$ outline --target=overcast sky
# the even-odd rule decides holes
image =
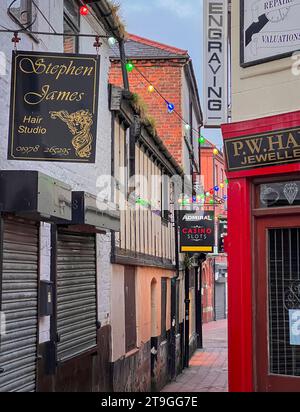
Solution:
[[[128,32],[158,41],[169,45],[188,50],[193,62],[195,71],[197,78],[201,102],[203,88],[202,83],[203,22],[203,0],[119,0],[121,7],[121,15],[123,18]],[[215,131],[205,131],[204,135],[220,147],[223,144],[219,132]]]

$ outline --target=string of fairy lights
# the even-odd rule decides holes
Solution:
[[[131,60],[123,61],[120,56],[115,53],[116,57],[124,64],[128,73],[132,73],[135,72],[140,75],[147,84],[147,89],[150,94],[156,92],[162,99],[165,102],[167,110],[169,114],[175,114],[183,122],[185,130],[195,132],[198,137],[198,140],[201,145],[205,144],[207,140],[201,134],[199,135],[199,131],[191,126],[180,114],[176,109],[175,104],[170,101],[163,95],[160,91],[144,74]],[[82,16],[86,16],[91,13],[93,15],[90,11],[88,5],[82,5],[80,8],[80,13]],[[117,39],[113,37],[108,37],[108,43],[111,48],[117,43]],[[213,151],[215,156],[219,154],[219,150],[215,147]]]
[[[149,93],[156,93],[165,103],[167,112],[171,115],[174,114],[180,119],[183,124],[186,131],[192,133],[196,133],[200,147],[206,144],[207,140],[201,133],[200,131],[192,127],[181,115],[176,109],[175,104],[168,100],[160,91],[131,60],[123,61],[120,56],[115,53],[117,58],[124,64],[128,73],[135,73],[143,79],[147,84],[147,89]],[[220,190],[225,188],[228,184],[228,180],[226,179],[218,185],[202,193],[203,194],[193,195],[192,197],[186,196],[181,197],[178,201],[181,206],[188,206],[194,204],[201,206],[212,206],[225,204],[227,200],[227,195],[219,196]],[[79,12],[81,16],[86,16],[90,14],[98,21],[92,11],[84,1],[85,0],[80,0],[82,5],[79,8]],[[117,39],[109,35],[105,29],[107,36],[108,44],[113,51],[113,46],[117,43]],[[218,148],[214,146],[213,151],[213,155],[218,156],[220,152]],[[55,32],[55,34],[59,34]]]
[[[136,73],[142,77],[147,84],[147,89],[150,94],[156,92],[161,98],[165,102],[167,110],[169,114],[175,114],[183,122],[185,130],[188,132],[195,132],[198,136],[198,141],[201,147],[206,143],[207,139],[202,135],[199,136],[199,131],[192,127],[177,111],[174,104],[167,99],[160,91],[131,60],[124,61],[115,53],[118,58],[125,66],[127,73]],[[201,207],[208,206],[213,206],[217,205],[221,206],[225,204],[228,198],[228,195],[219,196],[220,190],[224,189],[228,184],[228,179],[223,180],[225,181],[200,194],[190,197],[186,195],[178,199],[178,203],[182,206],[196,205]],[[80,6],[80,14],[86,17],[89,13],[89,8],[85,5]],[[112,49],[118,41],[113,37],[108,37],[108,44]],[[219,153],[217,147],[213,147],[213,155],[218,157]]]

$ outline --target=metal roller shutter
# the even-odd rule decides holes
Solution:
[[[57,355],[60,362],[74,357],[96,346],[96,338],[97,332],[96,323],[97,319],[96,294],[96,240],[95,235],[83,235],[61,231],[59,231],[57,245],[57,330],[58,334]]]
[[[222,320],[226,319],[226,288],[225,283],[216,283],[215,291],[216,293],[216,320]]]
[[[25,223],[18,221],[4,220],[3,247],[2,287],[1,300],[1,311],[5,313],[6,327],[6,333],[1,336],[0,357],[0,366],[4,371],[0,376],[0,392],[24,392],[35,391],[36,387],[37,332],[38,298],[38,258],[39,254],[38,233],[38,226],[33,223]]]

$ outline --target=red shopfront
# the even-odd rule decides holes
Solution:
[[[297,112],[224,125],[222,129],[226,153],[229,184],[228,211],[228,298],[229,390],[250,392],[295,391],[300,392],[300,111]]]

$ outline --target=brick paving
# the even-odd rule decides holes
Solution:
[[[177,377],[176,381],[169,384],[164,388],[162,392],[228,392],[228,376],[227,353],[227,321],[218,321],[203,325],[204,343],[204,349],[196,351],[190,362],[190,368],[183,371],[183,374]]]

